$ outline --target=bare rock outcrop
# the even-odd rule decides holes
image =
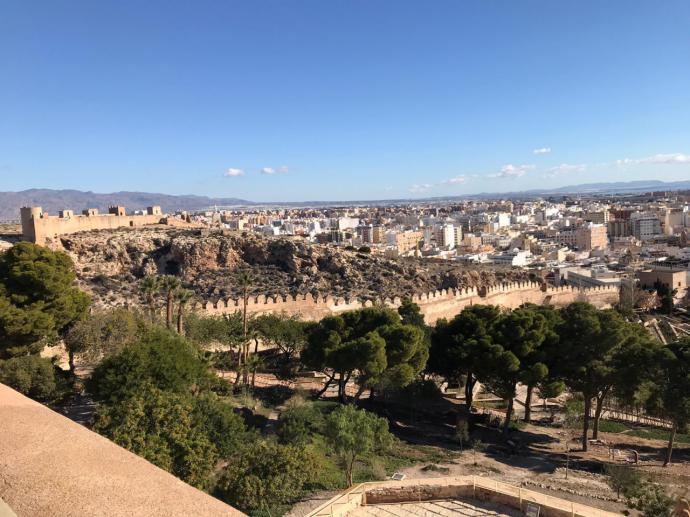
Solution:
[[[536,280],[529,273],[520,270],[484,268],[473,268],[446,261],[415,259],[391,259],[378,255],[313,244],[291,238],[264,238],[259,236],[156,227],[88,232],[66,236],[51,244],[54,248],[64,250],[74,259],[81,286],[92,293],[97,304],[118,305],[137,303],[137,281],[148,274],[176,274],[204,300],[239,296],[237,279],[241,272],[250,270],[255,280],[252,289],[255,294],[326,293],[344,297],[367,299],[410,295],[440,289],[487,286],[506,281]]]

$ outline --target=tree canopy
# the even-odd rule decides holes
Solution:
[[[656,361],[656,372],[651,376],[652,381],[646,405],[649,411],[670,420],[673,424],[664,462],[664,467],[671,462],[675,436],[678,430],[682,430],[690,424],[690,337],[658,349]]]
[[[348,487],[352,486],[354,464],[357,458],[379,450],[384,450],[392,444],[393,438],[388,429],[388,421],[364,410],[357,409],[351,405],[344,405],[337,408],[326,417],[325,431],[328,442],[340,457],[343,463]]]
[[[582,302],[576,302],[561,309],[561,321],[558,327],[562,356],[559,373],[572,391],[582,393],[584,400],[584,413],[582,441],[583,451],[588,449],[588,433],[592,399],[596,398],[597,404],[595,421],[598,421],[603,401],[614,385],[617,377],[616,356],[624,353],[630,341],[630,336],[638,328],[629,324],[619,313],[612,309],[599,310],[590,304]]]
[[[294,501],[302,494],[305,486],[314,476],[316,467],[313,457],[303,448],[266,441],[257,441],[233,455],[221,474],[216,490],[221,499],[246,512],[268,510]]]
[[[210,473],[219,456],[218,449],[202,426],[197,424],[195,410],[195,400],[188,394],[174,392],[157,388],[151,382],[138,386],[137,391],[114,404],[104,404],[99,407],[94,429],[120,445],[189,483],[200,488],[206,487]]]
[[[188,393],[192,388],[208,381],[209,375],[206,365],[200,358],[198,352],[182,337],[164,329],[152,327],[145,334],[138,343],[128,347],[118,354],[108,357],[96,367],[87,385],[89,390],[97,400],[112,403],[127,398],[145,385],[150,384],[159,389],[174,393]]]
[[[424,368],[428,353],[422,330],[412,325],[404,325],[395,311],[378,307],[371,307],[324,318],[316,325],[311,328],[308,339],[308,343],[302,354],[302,361],[308,366],[317,370],[331,372],[331,380],[338,376],[339,396],[345,401],[345,386],[352,376],[356,374],[361,391],[366,388],[381,389],[406,386]]]
[[[74,285],[76,277],[72,261],[66,254],[52,251],[46,248],[27,242],[19,242],[0,256],[0,355],[13,356],[40,352],[44,345],[53,341],[60,336],[75,322],[84,316],[90,304],[90,297],[81,291]]]
[[[487,352],[493,346],[495,334],[494,329],[500,318],[501,311],[498,307],[487,305],[473,305],[466,308],[459,314],[449,321],[442,319],[438,321],[432,335],[431,350],[428,369],[432,372],[444,377],[450,382],[461,382],[461,378],[465,377],[465,398],[468,409],[473,405],[473,391],[478,378],[482,376],[486,365],[484,360]]]
[[[122,308],[117,308],[93,313],[74,324],[66,334],[64,340],[69,356],[71,369],[74,370],[74,361],[75,355],[80,354],[85,358],[91,361],[97,361],[106,356],[118,353],[128,346],[137,342],[146,331],[147,326],[143,319],[138,313]]]
[[[541,313],[529,307],[522,307],[501,315],[494,327],[493,344],[486,349],[484,356],[484,373],[481,379],[492,391],[506,400],[508,405],[504,426],[504,434],[508,431],[513,411],[513,405],[518,382],[534,385],[547,377],[548,367],[541,360],[540,348],[546,337],[547,331],[547,320]]]

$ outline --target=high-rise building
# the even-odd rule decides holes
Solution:
[[[632,235],[631,220],[621,219],[608,220],[610,221],[607,223],[608,233],[612,238],[621,237],[627,237]]]
[[[576,245],[579,250],[586,251],[598,248],[600,249],[604,249],[608,246],[607,227],[602,224],[587,223],[576,230],[575,235]]]
[[[444,224],[436,229],[436,242],[438,246],[444,248],[451,249],[455,248],[455,239],[454,226],[451,224]]]
[[[455,226],[454,224],[453,228],[455,245],[457,246],[461,243],[463,238],[463,234],[462,227],[460,226]]]
[[[606,225],[609,221],[609,210],[604,210],[600,211],[585,212],[583,215],[583,220],[591,222],[597,224],[602,224]]]
[[[414,250],[418,247],[419,243],[425,238],[421,231],[413,231],[409,230],[402,232],[388,232],[386,235],[388,244],[395,246],[399,254],[404,254]]]
[[[631,224],[632,234],[637,238],[643,241],[649,240],[661,234],[662,234],[661,223],[657,216],[653,214],[633,214],[631,217]]]

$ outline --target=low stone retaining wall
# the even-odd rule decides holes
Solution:
[[[344,517],[360,506],[410,503],[426,501],[459,499],[470,501],[481,501],[504,505],[525,512],[530,503],[540,507],[540,517],[612,517],[620,515],[613,513],[510,485],[486,478],[474,476],[451,478],[429,478],[396,482],[364,483],[356,486],[326,503],[308,515],[312,517]]]

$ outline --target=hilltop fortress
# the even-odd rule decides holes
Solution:
[[[61,210],[57,216],[51,216],[43,212],[42,207],[23,207],[20,211],[23,239],[41,245],[45,245],[48,239],[56,239],[61,235],[72,234],[83,231],[107,229],[116,229],[126,227],[135,227],[163,223],[168,224],[169,218],[163,214],[159,206],[147,207],[146,214],[136,215],[126,213],[125,207],[119,206],[113,206],[108,209],[108,214],[99,214],[98,210],[93,208],[83,210],[81,215],[75,215],[74,210]]]
[[[465,307],[477,304],[487,304],[510,308],[515,308],[526,303],[545,305],[564,306],[576,301],[586,301],[600,308],[608,307],[617,302],[619,297],[618,287],[612,286],[582,289],[570,286],[553,287],[531,282],[499,284],[482,290],[474,288],[436,291],[413,296],[412,301],[418,304],[428,324],[434,324],[438,319],[445,318],[449,319],[460,313]],[[250,298],[247,308],[249,314],[281,313],[296,316],[309,321],[317,321],[323,317],[347,311],[380,304],[393,308],[399,307],[402,301],[400,297],[390,298],[375,301],[349,300],[327,296],[300,295],[294,296],[261,296]],[[215,301],[200,302],[194,303],[194,309],[200,313],[212,315],[228,314],[243,310],[242,300],[229,298]]]

